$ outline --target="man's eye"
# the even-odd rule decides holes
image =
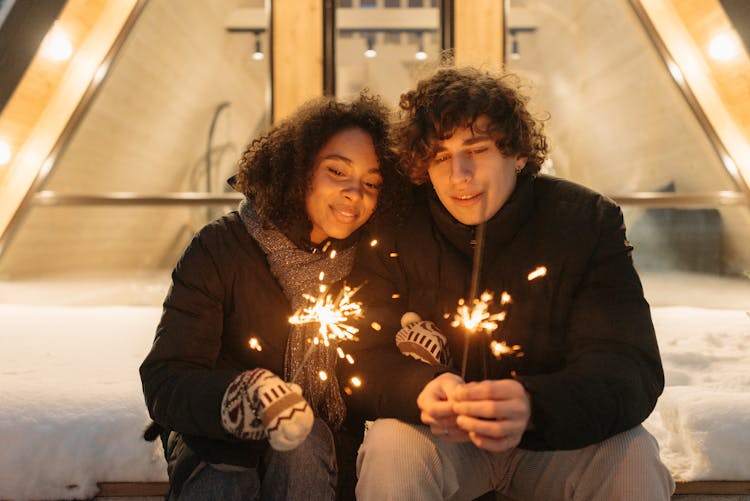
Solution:
[[[382,182],[364,182],[364,184],[368,189],[375,190],[375,191],[380,190],[382,186]]]
[[[485,152],[488,151],[488,147],[484,146],[485,147],[479,147],[471,150],[472,154],[480,154]]]
[[[446,161],[450,158],[449,157],[448,155],[437,155],[439,156],[435,156],[433,160],[434,163],[441,163]]]

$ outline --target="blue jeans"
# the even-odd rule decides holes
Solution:
[[[269,448],[262,460],[260,471],[253,469],[244,469],[206,464],[185,483],[179,496],[179,501],[206,501],[215,500],[230,501],[239,500],[258,501],[297,500],[322,501],[335,499],[336,492],[337,470],[332,432],[322,420],[316,417],[312,430],[304,442],[294,450],[282,452]]]

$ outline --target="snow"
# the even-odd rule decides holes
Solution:
[[[0,499],[85,499],[96,495],[98,481],[166,481],[166,467],[159,442],[147,443],[140,436],[148,419],[140,387],[138,366],[150,347],[169,279],[165,274],[70,281],[69,276],[22,282],[0,282],[0,473]],[[644,275],[644,285],[652,310],[665,368],[667,388],[645,425],[658,439],[664,461],[677,480],[750,480],[750,461],[745,456],[750,447],[750,343],[750,282],[746,280],[679,274]]]
[[[150,345],[161,311],[159,307],[56,307],[13,305],[0,305],[0,433],[0,499],[83,499],[92,497],[98,491],[96,483],[104,481],[166,481],[166,465],[158,442],[148,443],[140,436],[148,420],[138,376],[138,368]]]
[[[659,441],[663,460],[677,480],[750,480],[750,460],[747,456],[750,446],[750,317],[745,311],[731,310],[715,310],[691,307],[655,307],[652,312],[658,336],[665,373],[665,390],[651,416],[646,421],[645,426]]]

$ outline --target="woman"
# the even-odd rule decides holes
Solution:
[[[307,103],[292,116],[249,145],[240,163],[235,188],[247,196],[238,209],[199,230],[176,266],[153,347],[139,370],[150,415],[161,427],[170,480],[170,499],[334,499],[337,472],[331,430],[338,430],[346,415],[333,368],[336,352],[322,347],[307,351],[316,326],[289,326],[288,317],[305,302],[303,294],[317,292],[320,284],[343,280],[351,268],[358,231],[375,212],[386,213],[396,206],[404,187],[392,161],[389,147],[387,109],[375,98],[363,95],[349,104],[323,98]],[[323,369],[334,378],[323,383],[316,374]]]

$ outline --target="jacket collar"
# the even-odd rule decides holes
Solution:
[[[518,231],[529,218],[532,212],[534,204],[534,176],[519,176],[515,189],[508,200],[495,215],[486,222],[485,235],[485,248],[494,248],[505,245],[512,240]],[[428,191],[428,200],[429,208],[438,230],[458,249],[467,256],[473,255],[476,230],[477,226],[470,226],[462,224],[452,216],[440,201],[429,181],[424,189]]]

